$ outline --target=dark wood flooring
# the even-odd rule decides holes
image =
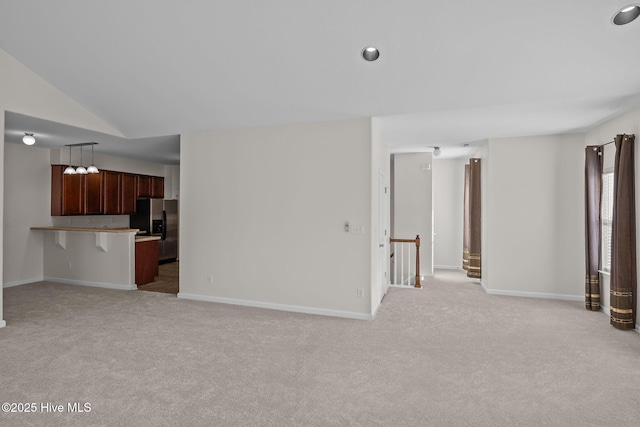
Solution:
[[[144,285],[138,286],[138,290],[157,292],[175,294],[179,293],[179,261],[159,265],[159,275],[155,277],[154,281]]]

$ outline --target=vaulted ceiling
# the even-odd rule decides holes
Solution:
[[[431,146],[456,147],[495,137],[578,132],[640,104],[640,55],[636,54],[640,34],[640,20],[625,26],[613,26],[612,15],[631,0],[483,0],[340,0],[307,1],[293,0],[215,0],[93,1],[79,0],[39,1],[3,0],[0,4],[0,48],[130,138],[145,138],[199,131],[331,120],[375,116],[394,152],[425,151]],[[380,49],[380,58],[374,62],[363,61],[360,51],[368,45]]]

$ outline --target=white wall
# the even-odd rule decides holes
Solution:
[[[636,134],[635,152],[636,156],[635,162],[636,180],[636,232],[640,234],[640,150],[639,146],[640,142],[640,107],[620,116],[603,123],[586,133],[585,138],[585,145],[597,145],[612,141],[617,134]],[[609,307],[609,300],[610,287],[609,276],[604,276],[601,285],[601,305],[608,313]],[[615,154],[615,149],[613,144],[605,146],[605,155],[604,159],[605,167],[612,167]],[[640,251],[637,250],[637,265],[640,266]],[[640,244],[640,235],[636,235],[636,242]],[[640,307],[640,293],[638,296],[638,307]],[[640,330],[640,325],[636,324],[636,329]],[[638,281],[640,284],[640,268],[639,273]]]
[[[433,201],[434,223],[434,268],[462,269],[463,233],[464,207],[464,172],[467,159],[447,159],[433,158]]]
[[[181,297],[363,318],[371,318],[371,197],[372,155],[370,118],[308,124],[186,134],[181,136],[181,210],[180,221],[181,267],[180,271]],[[344,233],[344,221],[365,227],[363,234]],[[210,274],[214,283],[207,283]]]
[[[6,53],[0,49],[0,110],[0,132],[4,136],[4,111],[10,111],[28,115],[109,134],[122,136],[119,132],[66,96]],[[2,308],[2,300],[3,292],[0,290],[0,327],[5,325]],[[4,192],[4,173],[0,173],[0,192]],[[0,164],[4,168],[4,150],[0,150]],[[0,233],[4,239],[4,228]],[[0,199],[5,199],[3,194]],[[4,216],[2,210],[0,216]]]
[[[3,283],[5,287],[42,280],[43,274],[43,238],[42,233],[30,231],[31,226],[51,225],[50,206],[50,165],[49,161],[50,149],[7,143],[4,147],[4,209],[3,226],[4,230],[3,241]]]
[[[393,195],[394,199],[393,238],[404,239],[412,239],[419,235],[421,239],[420,254],[421,275],[433,275],[433,267],[432,220],[433,216],[432,161],[432,153],[395,154],[393,158],[394,166]]]
[[[584,136],[580,134],[568,135],[497,139],[489,140],[483,154],[483,230],[483,284],[489,293],[501,293],[573,299],[580,300],[584,298]]]

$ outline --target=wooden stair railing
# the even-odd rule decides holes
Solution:
[[[415,283],[414,288],[422,288],[421,284],[420,273],[420,258],[419,254],[420,242],[420,236],[417,234],[415,239],[395,239],[391,238],[390,241],[392,243],[414,243],[416,248],[416,260],[415,264],[416,266]]]

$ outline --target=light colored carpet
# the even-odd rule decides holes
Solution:
[[[599,426],[637,426],[640,421],[640,334],[632,331],[618,331],[609,326],[606,314],[584,311],[582,303],[490,296],[458,272],[438,271],[422,290],[390,289],[375,321],[357,321],[177,299],[166,293],[112,290],[43,282],[4,289],[6,328],[0,330],[0,402],[91,403],[90,413],[0,413],[0,425],[229,426]]]

